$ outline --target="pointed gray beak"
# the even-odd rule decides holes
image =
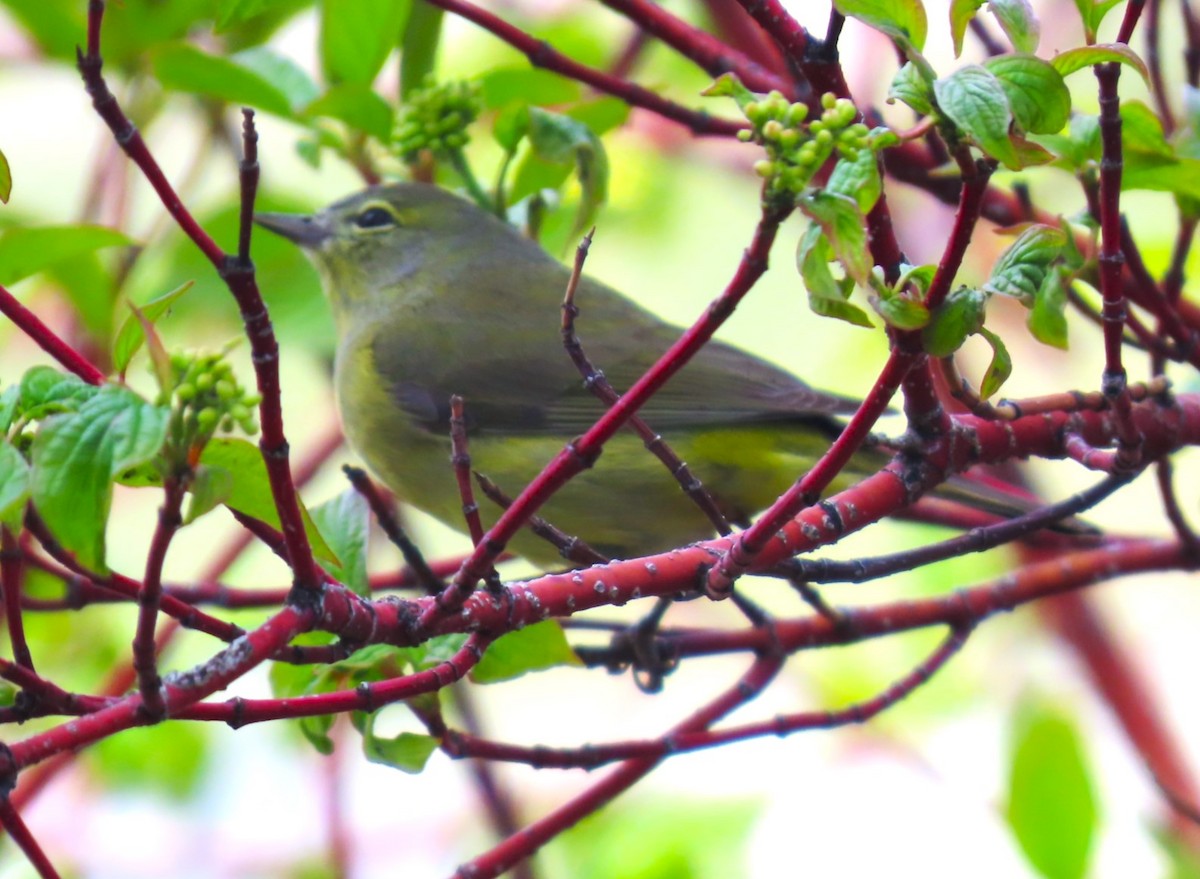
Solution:
[[[263,212],[254,213],[254,219],[257,224],[307,249],[318,248],[332,233],[327,223],[323,222],[319,215],[307,215]]]

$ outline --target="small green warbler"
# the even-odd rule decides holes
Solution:
[[[334,315],[339,339],[334,379],[344,429],[351,446],[386,485],[407,501],[460,531],[467,530],[449,452],[450,397],[464,397],[472,466],[513,498],[571,438],[584,432],[604,411],[561,346],[561,306],[570,271],[520,232],[469,202],[431,185],[405,183],[367,188],[310,216],[259,213],[256,222],[300,245],[317,268]],[[835,416],[854,412],[857,402],[814,390],[793,376],[746,352],[714,340],[704,347],[639,413],[691,467],[732,522],[741,522],[770,503],[813,464],[841,429]],[[594,467],[578,475],[546,503],[538,514],[612,558],[629,558],[712,536],[711,523],[632,431],[621,431],[608,443]],[[575,295],[582,312],[579,330],[586,353],[619,392],[628,389],[681,332],[608,286],[584,276]],[[552,546],[523,533],[513,548],[543,565],[557,557]],[[882,467],[886,453],[867,448],[835,487]],[[951,486],[956,499],[994,510],[998,501],[963,485]],[[485,525],[497,517],[499,509],[483,498],[479,503]]]

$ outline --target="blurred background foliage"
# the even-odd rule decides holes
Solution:
[[[413,0],[125,0],[108,8],[102,44],[109,83],[205,229],[227,249],[235,243],[239,105],[259,111],[262,210],[308,211],[361,186],[365,178],[410,174],[390,145],[398,107],[425,84],[471,81],[482,105],[465,151],[469,165],[488,188],[506,166],[508,193],[518,215],[547,187],[541,240],[560,256],[573,248],[582,211],[598,229],[588,269],[678,323],[690,322],[730,277],[759,212],[753,146],[702,140],[553,73],[531,68],[521,54],[470,25]],[[937,680],[866,728],[749,743],[672,760],[641,790],[568,833],[538,859],[545,875],[671,879],[777,875],[780,863],[818,875],[870,875],[919,865],[924,876],[1199,876],[1188,855],[1152,833],[1155,795],[1077,669],[1027,612],[988,624]],[[338,831],[351,838],[356,877],[392,875],[401,856],[408,876],[442,874],[488,841],[465,767],[437,756],[416,779],[368,764],[345,750],[355,741],[334,727],[335,758],[322,765],[300,737],[273,724],[239,731],[172,723],[121,734],[95,748],[33,804],[29,820],[50,851],[79,876],[334,876],[328,852]],[[0,280],[94,361],[107,368],[112,339],[128,308],[192,282],[158,326],[169,347],[216,347],[240,334],[236,308],[213,270],[172,223],[92,112],[72,65],[86,30],[82,0],[1,0],[0,5],[0,144],[12,172],[12,198],[0,211]],[[736,661],[690,662],[654,700],[600,673],[566,668],[487,689],[480,707],[497,739],[577,745],[582,716],[594,741],[651,735],[737,670]],[[855,395],[867,387],[886,353],[885,337],[810,315],[791,254],[803,225],[792,219],[774,254],[774,269],[721,334],[828,389]],[[287,426],[299,458],[336,422],[327,382],[334,341],[315,275],[296,248],[278,237],[255,234],[253,256],[283,351]],[[804,656],[789,667],[787,685],[751,706],[756,716],[805,704],[836,707],[877,694],[927,653],[935,638],[923,633]],[[74,691],[97,692],[126,656],[135,613],[128,606],[101,605],[76,612],[27,615],[41,674]],[[608,68],[633,34],[628,23],[593,4],[507,3],[499,14],[579,62]],[[1179,634],[1200,611],[1194,592],[1166,579],[1140,587],[1141,608],[1118,604],[1129,638],[1157,626],[1162,640],[1142,651],[1171,697],[1180,693]],[[980,582],[1005,570],[1007,556],[999,550],[838,592],[837,603],[869,603]],[[888,191],[903,243],[916,262],[937,257],[951,214],[915,192]],[[157,501],[152,491],[120,490],[109,539],[113,568],[137,572]],[[1013,397],[1054,384],[1091,385],[1088,339],[1072,337],[1073,350],[1017,359]],[[635,59],[637,81],[692,107],[710,78],[653,40]],[[850,23],[842,52],[855,93],[879,104],[893,69],[878,37]],[[506,132],[531,106],[582,123],[590,133],[550,159],[527,137],[514,145]],[[528,820],[579,788],[578,775],[503,769]],[[214,515],[186,529],[167,564],[170,576],[187,581],[234,525]],[[1136,193],[1127,203],[1152,270],[1164,265],[1172,244],[1158,195]],[[873,554],[933,538],[931,529],[892,523],[837,545],[837,557]],[[7,386],[43,355],[9,326],[0,327],[0,377]],[[1039,205],[1071,212],[1081,205],[1067,175],[1050,169],[1030,182]],[[283,587],[286,570],[256,550],[233,571],[235,585]],[[185,633],[164,657],[169,668],[186,668],[210,655],[209,640]],[[413,530],[431,555],[463,548],[462,539],[415,515]],[[982,278],[1005,241],[978,235],[967,272]],[[304,491],[310,507],[342,491],[335,466]],[[31,570],[27,594],[49,601],[63,595],[63,584]],[[416,168],[455,189],[466,182],[450,161]],[[31,875],[7,843],[0,878]],[[809,3],[795,14],[820,33],[827,8]],[[1043,467],[1035,473],[1057,493],[1080,485]],[[673,11],[710,26],[705,4],[679,2]],[[790,613],[793,600],[766,585],[762,603]],[[950,59],[945,27],[934,29],[930,57]],[[131,385],[151,387],[143,354],[128,371]],[[600,195],[579,183],[581,165],[605,178]],[[263,674],[238,684],[241,695],[267,695]],[[1198,728],[1200,708],[1193,699],[1178,728]],[[376,569],[399,564],[387,547],[375,547]],[[247,609],[225,615],[247,627],[264,615]],[[114,834],[117,819],[147,832]],[[239,372],[253,382],[243,348]]]

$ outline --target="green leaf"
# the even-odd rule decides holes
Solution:
[[[8,161],[3,151],[0,151],[0,202],[7,204],[11,195],[12,183],[11,169]]]
[[[543,106],[568,104],[579,100],[583,92],[579,83],[546,70],[528,67],[513,67],[492,70],[483,75],[479,81],[484,106],[489,109],[499,109],[514,103]]]
[[[960,57],[962,50],[964,36],[970,22],[987,0],[952,0],[949,10],[950,25],[955,57]]]
[[[981,326],[977,333],[984,338],[992,348],[993,355],[981,383],[980,395],[985,399],[989,398],[997,392],[1009,378],[1012,368],[1012,361],[1006,347],[1000,337]]]
[[[1027,319],[1027,324],[1033,336],[1042,343],[1064,350],[1068,349],[1068,326],[1065,314],[1067,299],[1064,281],[1059,270],[1049,271],[1034,300],[1033,306]]]
[[[1101,153],[1101,142],[1097,116],[1077,113],[1070,117],[1068,135],[1042,135],[1032,138],[1065,161],[1071,170],[1077,171],[1082,169],[1090,163],[1099,161]]]
[[[136,353],[145,341],[145,333],[142,323],[131,313],[123,323],[113,344],[113,367],[116,372],[123,373]],[[193,287],[194,281],[189,280],[176,288],[152,300],[142,307],[141,311],[146,320],[154,323],[169,311],[172,304]]]
[[[249,106],[286,118],[293,116],[293,108],[288,96],[278,86],[264,78],[260,73],[230,59],[206,53],[191,45],[182,43],[162,47],[154,56],[154,71],[159,81],[168,88],[183,92],[215,98],[232,104]]]
[[[220,33],[255,17],[272,4],[275,0],[216,0],[214,24],[216,32]]]
[[[1132,100],[1122,103],[1120,108],[1122,143],[1123,152],[1141,153],[1165,159],[1174,159],[1177,153],[1167,140],[1160,120],[1157,114],[1143,102]]]
[[[565,115],[550,112],[537,107],[530,107],[530,125],[528,136],[534,152],[542,159],[555,164],[573,163],[583,194],[574,228],[576,232],[587,227],[599,206],[607,198],[608,166],[606,154],[599,139],[585,123]]]
[[[994,57],[985,61],[985,66],[999,81],[1007,96],[1012,113],[1018,125],[1026,132],[1037,134],[1055,134],[1062,130],[1070,117],[1071,97],[1062,77],[1052,65],[1031,55],[1013,54]]]
[[[21,515],[30,491],[30,468],[20,452],[2,436],[0,436],[0,523],[12,526],[19,526]]]
[[[854,199],[863,215],[867,214],[874,206],[882,192],[882,183],[879,171],[878,157],[874,151],[864,149],[859,151],[856,159],[840,158],[826,184],[825,191]]]
[[[212,510],[221,504],[228,502],[233,490],[234,478],[233,474],[224,468],[202,465],[195,467],[195,472],[189,487],[190,499],[184,520],[184,524],[189,524]]]
[[[200,463],[206,466],[224,469],[235,476],[226,504],[230,507],[268,524],[277,529],[281,527],[273,499],[265,465],[258,447],[247,440],[231,437],[219,437],[209,441],[201,455]],[[306,508],[300,506],[307,536],[315,556],[320,560],[340,564],[339,560],[314,524]]]
[[[756,101],[757,97],[744,86],[741,81],[735,74],[727,72],[718,77],[714,82],[700,93],[704,97],[732,97],[740,109],[745,110],[746,106]]]
[[[832,253],[819,225],[813,223],[801,239],[797,251],[796,261],[807,291],[810,309],[817,315],[841,320],[854,325],[869,328],[874,326],[864,311],[846,300],[854,288],[853,278],[835,279],[829,268]]]
[[[0,434],[7,433],[17,413],[21,391],[19,385],[10,385],[0,393]]]
[[[1016,51],[1020,53],[1031,53],[1036,51],[1040,37],[1040,24],[1032,7],[1028,0],[989,0],[989,9],[996,18]]]
[[[400,66],[401,100],[406,101],[414,90],[421,88],[434,71],[437,51],[441,41],[443,10],[423,0],[413,0],[408,18],[402,34]]]
[[[493,683],[517,678],[529,672],[565,665],[578,666],[581,662],[569,645],[561,627],[556,621],[546,620],[503,635],[489,645],[480,661],[470,673],[471,679],[478,683]]]
[[[118,472],[148,462],[158,453],[166,439],[169,409],[148,403],[123,386],[105,385],[75,411],[50,417],[40,428],[32,445],[31,497],[46,525],[67,550],[73,552],[82,566],[99,572],[105,569],[104,533],[111,500],[111,485]]]
[[[1128,45],[1121,43],[1097,44],[1079,47],[1062,52],[1053,57],[1050,62],[1064,78],[1072,73],[1085,68],[1104,63],[1119,63],[1131,67],[1138,72],[1146,84],[1150,85],[1149,73],[1142,59]]]
[[[1107,13],[1122,0],[1075,0],[1075,4],[1080,14],[1084,26],[1085,34],[1088,43],[1093,43],[1100,24]]]
[[[87,770],[91,778],[118,797],[125,791],[144,791],[157,793],[159,801],[165,795],[177,801],[180,808],[189,797],[196,796],[206,777],[206,760],[209,738],[202,725],[186,723],[172,723],[162,725],[124,730],[121,735],[105,737],[86,750]]]
[[[410,774],[418,774],[423,770],[429,758],[438,748],[439,740],[432,736],[408,732],[403,732],[391,738],[378,737],[374,731],[375,719],[378,715],[373,713],[367,717],[366,725],[363,730],[363,754],[371,762],[386,765]]]
[[[71,373],[66,373],[46,365],[39,365],[31,368],[25,373],[19,387],[19,401],[16,409],[26,420],[38,420],[55,413],[76,411],[82,403],[99,392],[99,388],[86,382]]]
[[[908,62],[899,68],[891,83],[887,97],[889,103],[899,100],[921,115],[927,115],[932,112],[934,95],[931,84],[913,62]]]
[[[339,566],[325,562],[326,569],[341,582],[357,594],[364,597],[369,596],[370,591],[367,578],[367,552],[369,528],[369,507],[362,495],[353,488],[348,488],[338,496],[314,508],[311,513],[314,522],[340,562]]]
[[[515,153],[521,141],[527,134],[530,126],[528,107],[524,105],[512,105],[497,113],[493,128],[494,137],[506,153]]]
[[[322,0],[320,11],[320,57],[323,75],[330,85],[346,84],[368,86],[372,84],[392,50],[399,45],[412,4],[410,0]]]
[[[130,239],[122,233],[105,227],[82,225],[68,226],[25,227],[9,229],[0,239],[0,284],[7,286],[60,262],[104,248],[131,244]]]
[[[310,118],[325,117],[337,119],[352,128],[370,135],[383,142],[388,142],[391,137],[393,122],[393,110],[387,102],[369,87],[356,85],[334,86],[303,109],[303,115]]]
[[[940,109],[967,136],[987,153],[1014,170],[1020,167],[1019,160],[1009,136],[1012,113],[1005,90],[997,78],[985,68],[977,65],[969,65],[944,78],[935,81],[933,87]]]
[[[1038,291],[1044,282],[1047,271],[1066,245],[1066,234],[1059,228],[1042,224],[1030,224],[1016,239],[994,264],[991,277],[984,286],[986,292],[1015,297],[1028,307],[1031,306]]]
[[[890,37],[903,47],[908,44],[920,51],[924,46],[927,30],[927,20],[924,7],[920,0],[834,0],[834,7],[842,14],[859,20]]]
[[[1097,826],[1097,809],[1093,783],[1085,761],[1083,742],[1072,719],[1059,708],[1046,701],[1027,701],[1017,711],[1014,724],[1006,818],[1026,856],[1041,876],[1051,879],[1082,879],[1086,874],[1089,857]]]
[[[916,330],[924,328],[930,320],[930,314],[925,304],[889,290],[872,299],[872,305],[890,326],[904,330]]]
[[[922,296],[927,293],[937,268],[935,264],[926,264],[915,266],[901,263],[901,272],[893,289],[901,291],[911,284],[915,285]]]
[[[264,81],[270,84],[286,98],[290,109],[294,113],[317,98],[319,89],[304,69],[289,58],[279,54],[266,47],[258,46],[234,54],[231,58],[239,66],[256,74]]]
[[[947,357],[959,349],[968,336],[978,332],[983,327],[987,297],[982,291],[966,287],[960,287],[948,296],[942,306],[935,311],[930,322],[923,330],[922,337],[925,349],[932,357]]]
[[[799,197],[797,207],[807,216],[819,225],[830,245],[835,256],[855,282],[865,287],[870,285],[870,275],[873,265],[868,246],[865,218],[858,205],[851,196],[823,190]]]

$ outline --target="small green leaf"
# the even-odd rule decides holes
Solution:
[[[1009,136],[1012,113],[1005,90],[997,78],[985,68],[977,65],[969,65],[944,78],[935,81],[933,87],[940,109],[968,137],[987,153],[1002,162],[1007,167],[1015,169],[1020,167],[1019,160]]]
[[[899,100],[921,115],[927,115],[932,112],[934,96],[931,83],[925,78],[918,67],[911,62],[906,62],[896,73],[891,83],[887,97],[889,103]]]
[[[371,762],[390,766],[409,774],[418,774],[423,770],[430,756],[437,750],[439,743],[438,739],[428,735],[404,732],[390,738],[379,737],[374,733],[375,713],[368,716],[363,732],[363,754]]]
[[[922,337],[925,349],[932,357],[947,357],[959,349],[969,335],[976,333],[983,327],[987,297],[982,291],[966,287],[960,287],[948,296],[943,304],[933,315],[931,321],[923,330]]]
[[[1014,118],[1025,132],[1036,134],[1055,134],[1062,130],[1070,117],[1071,97],[1062,77],[1052,65],[1031,55],[1012,54],[994,57],[985,61],[985,67],[998,79],[1006,94]]]
[[[441,8],[423,0],[413,0],[401,40],[400,75],[402,101],[407,101],[412,93],[423,86],[434,72],[438,47],[441,41],[444,12]]]
[[[813,223],[801,239],[797,251],[796,261],[807,291],[810,309],[817,315],[841,320],[854,325],[869,328],[874,326],[864,311],[846,300],[854,288],[853,278],[835,279],[829,268],[832,253],[819,225]]]
[[[7,433],[17,413],[20,398],[21,390],[19,385],[10,385],[0,393],[0,434]]]
[[[579,83],[550,71],[526,66],[494,69],[483,75],[479,81],[484,106],[490,109],[499,109],[515,103],[544,106],[568,104],[579,100],[583,92]]]
[[[873,266],[868,246],[865,217],[853,197],[825,190],[805,195],[797,200],[797,207],[807,216],[818,224],[831,246],[835,256],[855,282],[865,287],[870,285],[869,276]]]
[[[1097,827],[1097,809],[1093,783],[1085,759],[1083,742],[1072,719],[1056,706],[1044,701],[1025,701],[1015,715],[1006,817],[1023,851],[1040,875],[1049,879],[1081,879],[1086,875],[1090,852]]]
[[[872,305],[890,326],[903,330],[916,330],[924,328],[930,320],[930,314],[927,307],[922,303],[903,295],[888,291],[883,294],[872,298]]]
[[[1104,17],[1112,8],[1122,1],[1120,0],[1075,0],[1075,4],[1080,14],[1084,26],[1085,34],[1088,43],[1093,43],[1097,32]]]
[[[233,54],[230,59],[241,67],[254,73],[281,93],[286,99],[292,112],[297,112],[302,107],[310,103],[319,96],[319,89],[305,70],[289,58],[279,54],[266,47],[258,46]]]
[[[80,405],[100,391],[98,387],[88,383],[71,373],[65,373],[44,364],[29,368],[23,377],[19,387],[19,401],[16,409],[26,420],[38,420],[55,413],[76,411]]]
[[[1060,53],[1052,58],[1050,62],[1064,78],[1072,73],[1085,68],[1104,63],[1119,63],[1131,67],[1139,74],[1148,87],[1150,83],[1149,73],[1142,59],[1127,44],[1114,43],[1112,44],[1097,44],[1079,47]]]
[[[116,372],[123,373],[136,353],[145,341],[145,334],[142,323],[132,314],[126,318],[117,334],[113,347],[113,367]],[[189,280],[172,290],[152,300],[141,308],[142,315],[152,324],[168,312],[173,304],[194,285],[194,281]]]
[[[18,528],[23,509],[30,492],[30,468],[18,450],[0,435],[0,523]]]
[[[1040,224],[1030,224],[1016,239],[994,264],[991,276],[983,288],[988,292],[1018,298],[1027,307],[1031,306],[1050,266],[1061,254],[1066,244],[1066,235],[1061,228]]]
[[[354,129],[368,134],[385,143],[391,139],[394,113],[387,102],[369,87],[356,85],[334,86],[303,109],[303,115],[309,118],[324,117],[337,119]]]
[[[82,225],[69,226],[24,227],[8,229],[0,239],[0,284],[9,286],[22,279],[66,260],[105,248],[131,244],[130,239],[122,233],[105,227]]]
[[[581,662],[569,645],[559,624],[551,619],[503,635],[489,645],[480,661],[470,673],[471,679],[478,683],[493,683],[512,679],[530,672],[565,665],[578,666]]]
[[[325,562],[326,569],[341,582],[358,595],[366,597],[370,592],[367,580],[367,551],[369,528],[369,507],[362,494],[350,487],[336,497],[314,508],[311,513],[314,522],[340,562],[339,566]]]
[[[1047,275],[1036,296],[1027,321],[1028,326],[1033,336],[1042,343],[1064,350],[1068,350],[1068,326],[1065,314],[1067,299],[1065,286],[1059,270],[1050,270]]]
[[[200,465],[195,468],[195,472],[189,488],[190,500],[184,520],[184,524],[189,524],[229,500],[233,490],[234,477],[231,472],[223,468],[204,465]]]
[[[932,264],[914,266],[902,263],[900,275],[895,285],[896,290],[901,291],[911,284],[915,285],[922,296],[927,293],[932,280],[936,273],[936,266]]]
[[[853,159],[842,157],[836,164],[825,187],[826,191],[854,199],[863,215],[869,213],[882,193],[882,185],[877,154],[870,150],[864,149],[859,151],[857,157]]]
[[[1098,162],[1101,154],[1101,143],[1097,116],[1075,113],[1070,118],[1068,135],[1041,135],[1033,138],[1037,142],[1065,161],[1071,170],[1078,171],[1093,162]]]
[[[1012,361],[1006,347],[1000,337],[981,326],[977,333],[984,338],[992,348],[993,355],[982,381],[980,393],[983,398],[987,399],[994,395],[1000,389],[1010,376],[1012,368]]]
[[[34,440],[31,451],[32,467],[31,493],[34,504],[49,529],[68,551],[73,552],[82,566],[99,572],[105,569],[104,533],[111,499],[111,484],[120,471],[148,462],[158,453],[166,439],[169,410],[146,402],[124,386],[106,385],[75,411],[56,415],[44,422]]]
[[[258,447],[247,440],[231,437],[219,437],[209,441],[201,455],[200,464],[224,469],[234,475],[234,481],[226,505],[278,529],[280,523],[273,499],[265,465]],[[307,509],[301,505],[306,533],[315,556],[321,560],[338,564],[339,560],[325,541],[313,523]]]
[[[834,6],[841,14],[857,19],[890,37],[903,47],[907,44],[919,51],[924,47],[927,30],[927,20],[924,7],[920,0],[834,0]]]
[[[607,199],[608,167],[606,153],[599,139],[585,123],[565,115],[550,112],[537,107],[530,107],[530,124],[528,136],[534,151],[543,160],[556,164],[573,164],[584,196],[574,226],[574,232],[582,231],[589,224],[599,206]]]
[[[162,47],[154,56],[154,70],[159,81],[168,88],[187,93],[211,97],[236,105],[246,105],[286,118],[293,116],[292,104],[286,94],[256,71],[242,65],[231,59],[209,54],[189,44],[181,43]]]
[[[949,10],[950,25],[955,57],[960,57],[962,50],[964,36],[970,22],[987,0],[952,0]]]
[[[506,153],[515,153],[521,141],[528,132],[530,123],[528,107],[524,105],[511,105],[497,113],[493,128],[494,137]]]
[[[744,110],[748,104],[756,101],[757,97],[744,86],[739,78],[734,73],[724,73],[699,94],[705,97],[730,97],[734,99],[740,109]]]
[[[368,86],[372,84],[392,50],[398,46],[409,16],[412,0],[322,0],[320,11],[320,58],[324,77],[330,85],[346,84]]]
[[[996,18],[1016,51],[1020,53],[1031,53],[1036,51],[1040,37],[1040,24],[1032,7],[1028,0],[989,0],[989,9]]]
[[[7,204],[11,195],[12,183],[11,168],[6,156],[1,150],[0,152],[0,202]]]

